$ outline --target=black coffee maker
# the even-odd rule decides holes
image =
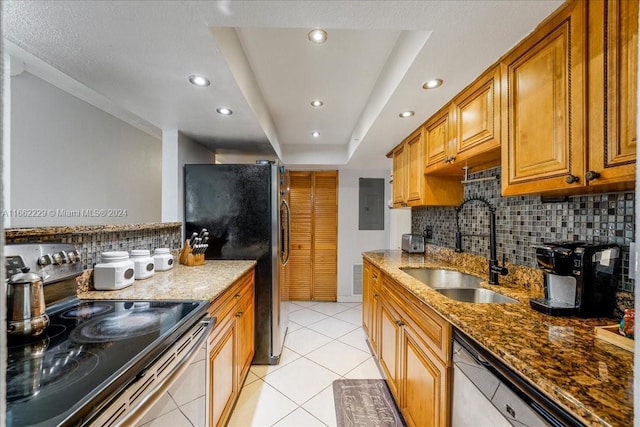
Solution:
[[[533,309],[553,316],[609,317],[613,315],[617,286],[620,261],[620,247],[614,244],[591,244],[583,242],[559,242],[541,245],[536,247],[536,257],[538,266],[544,271],[544,288],[545,298],[530,299],[530,304]]]

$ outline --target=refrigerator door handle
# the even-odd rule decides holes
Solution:
[[[282,199],[280,209],[280,259],[283,266],[287,264],[289,258],[290,250],[290,212],[289,207],[286,201]]]

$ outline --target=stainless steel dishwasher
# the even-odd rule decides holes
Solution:
[[[454,368],[453,377],[452,427],[471,427],[526,426],[534,427],[541,426],[584,426],[581,422],[537,390],[484,348],[458,330],[454,330],[453,355]]]

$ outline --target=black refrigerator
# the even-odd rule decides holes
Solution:
[[[278,364],[287,330],[288,318],[287,298],[282,291],[279,275],[280,266],[286,264],[288,253],[288,206],[286,200],[285,175],[284,167],[268,162],[261,162],[256,164],[204,165],[184,165],[184,229],[186,238],[205,227],[209,233],[209,245],[205,253],[205,259],[240,260],[256,260],[255,277],[255,349],[254,364]]]

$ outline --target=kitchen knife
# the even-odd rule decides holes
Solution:
[[[193,247],[195,243],[195,239],[197,238],[198,234],[197,232],[193,232],[192,236],[190,238],[189,243],[190,247],[194,248]]]
[[[204,228],[199,232],[201,233],[197,236],[201,239],[202,239],[207,231],[207,230],[208,229]]]

